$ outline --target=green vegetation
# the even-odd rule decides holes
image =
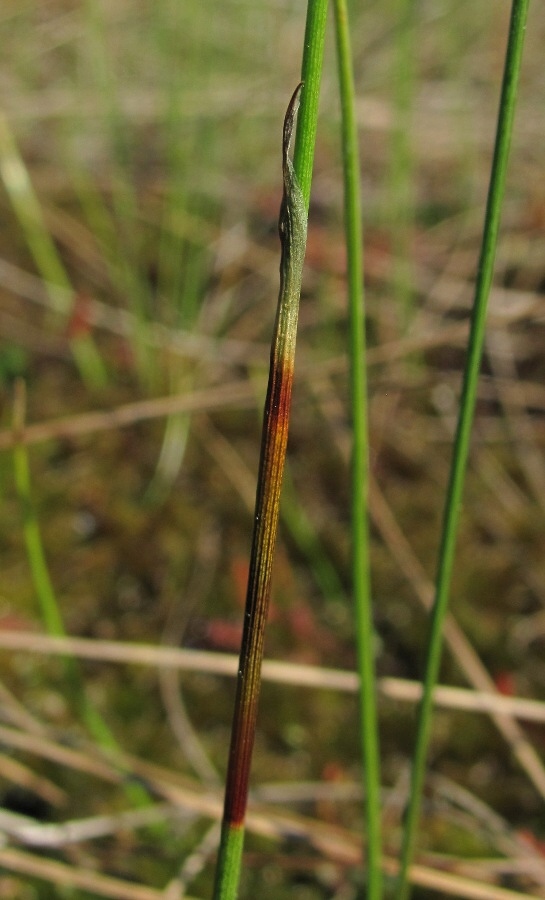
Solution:
[[[213,896],[248,567],[261,421],[278,285],[282,118],[294,86],[304,80],[292,162],[309,216],[291,420],[245,828],[226,852],[236,860],[223,897],[237,896],[296,900],[412,897],[541,897],[545,888],[542,859],[545,770],[540,749],[543,721],[543,468],[542,147],[535,128],[542,102],[543,17],[530,10],[516,117],[512,118],[528,2],[516,2],[495,156],[492,149],[509,25],[507,5],[447,1],[433,10],[400,0],[382,7],[334,1],[327,19],[325,3],[291,4],[210,3],[28,0],[1,11],[0,208],[0,489],[0,693],[2,708],[0,895],[43,900],[105,897],[150,900]]]

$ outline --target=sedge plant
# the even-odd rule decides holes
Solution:
[[[285,117],[282,142],[283,193],[279,222],[279,232],[281,244],[280,289],[270,362],[269,381],[265,406],[249,574],[225,794],[224,808],[214,890],[215,900],[231,900],[237,896],[244,838],[244,825],[257,714],[266,622],[269,602],[273,558],[278,525],[280,497],[287,443],[294,365],[299,302],[306,245],[306,232],[317,123],[317,114],[325,35],[327,0],[311,0],[308,5],[301,83],[294,92]],[[290,157],[290,145],[299,102],[300,106],[293,164]]]
[[[388,223],[391,228],[394,258],[393,287],[394,302],[399,313],[402,331],[407,331],[413,316],[413,274],[411,270],[411,238],[414,214],[413,187],[413,166],[411,142],[411,132],[412,104],[414,99],[415,37],[417,33],[416,21],[417,7],[415,0],[392,0],[393,27],[395,31],[394,88],[394,117],[387,203],[388,207],[387,214]]]
[[[23,532],[29,568],[46,633],[50,637],[66,637],[66,631],[63,617],[50,574],[42,539],[40,526],[33,501],[28,450],[23,440],[25,423],[26,399],[26,384],[20,377],[15,383],[13,422],[14,445],[13,454],[15,484],[23,514]],[[100,712],[88,696],[82,672],[77,659],[68,653],[63,659],[64,678],[74,709],[81,714],[83,721],[89,732],[104,752],[115,758],[119,758],[121,749],[114,735]],[[141,807],[149,804],[149,796],[144,786],[127,780],[125,787],[128,798],[136,805]]]
[[[298,310],[305,245],[327,6],[326,0],[309,0],[301,85],[295,91],[286,114],[282,143],[284,190],[279,224],[281,244],[280,291],[263,428],[246,610],[214,897],[229,900],[237,896],[244,838],[244,824],[257,713],[261,667],[288,428]],[[369,474],[362,246],[362,216],[359,189],[359,164],[352,67],[346,0],[333,0],[342,116],[342,137],[345,190],[345,219],[348,271],[352,449],[351,494],[352,578],[359,666],[362,767],[365,800],[366,898],[378,900],[383,896],[380,808],[380,768],[374,666],[374,643],[371,602],[367,508]],[[431,724],[432,694],[438,678],[443,628],[447,606],[483,341],[487,299],[491,283],[521,55],[528,0],[514,0],[495,150],[460,412],[446,504],[426,669],[397,891],[398,900],[404,900],[410,894],[410,869],[415,849]],[[22,441],[16,440],[14,452],[19,495],[24,506],[27,548],[49,635],[63,635],[63,625],[47,570],[37,520],[32,510],[28,460]],[[297,116],[297,126],[293,164],[288,153]],[[67,657],[67,675],[76,683],[79,677]],[[22,432],[24,415],[14,426],[14,432]],[[62,282],[62,277],[50,274],[46,280]],[[121,191],[116,202],[126,199]]]
[[[298,310],[306,243],[307,213],[302,193],[289,154],[293,128],[299,102],[301,83],[292,96],[285,118],[282,144],[284,188],[279,223],[282,252],[280,268],[280,289],[270,365],[270,371],[263,425],[262,440],[246,606],[224,807],[224,813],[215,892],[215,897],[226,900],[237,895],[244,832],[244,823],[257,713],[265,628],[269,604],[273,557],[278,523],[281,486],[286,452],[294,366]]]
[[[50,637],[65,637],[66,633],[63,618],[50,575],[42,540],[38,518],[33,503],[28,452],[21,439],[24,429],[26,398],[26,387],[23,379],[18,379],[15,384],[13,430],[16,441],[13,451],[15,482],[23,513],[23,531],[29,567],[46,632]],[[100,714],[89,700],[86,693],[81,673],[76,659],[67,655],[63,660],[66,686],[72,691],[74,705],[82,710],[84,720],[90,731],[102,746],[110,750],[118,749],[114,738]]]
[[[227,781],[222,834],[216,877],[215,898],[231,898],[237,895],[244,833],[243,826],[256,715],[263,644],[283,465],[285,454],[298,307],[305,244],[308,197],[302,190],[310,186],[312,158],[306,147],[312,147],[315,140],[317,97],[322,54],[325,7],[310,3],[302,77],[310,70],[314,78],[304,81],[303,97],[309,96],[313,106],[309,129],[301,111],[295,155],[295,166],[300,165],[301,186],[289,158],[289,145],[298,88],[289,106],[284,126],[283,149],[284,192],[279,227],[282,246],[280,294],[263,428],[262,447],[244,629]],[[368,456],[361,208],[359,185],[359,158],[354,106],[354,89],[347,8],[343,0],[334,3],[342,119],[342,138],[345,184],[345,214],[350,312],[350,343],[353,440],[352,467],[352,569],[361,688],[361,727],[364,787],[366,799],[367,883],[369,900],[379,900],[382,892],[380,818],[380,776],[374,666],[374,649],[369,572],[369,542],[367,518]],[[320,41],[315,40],[318,22]]]
[[[380,775],[377,713],[376,708],[367,513],[368,481],[368,456],[361,211],[359,195],[359,166],[354,108],[354,91],[347,10],[344,0],[335,0],[334,7],[342,117],[343,162],[345,186],[345,218],[350,306],[350,355],[353,441],[351,526],[353,546],[353,583],[360,678],[362,754],[366,803],[367,897],[378,900],[382,895],[380,812]],[[528,0],[514,0],[494,155],[459,420],[445,510],[427,658],[397,890],[397,900],[406,900],[410,892],[410,865],[414,853],[431,722],[433,692],[439,673],[443,628],[448,598],[483,343],[487,300],[491,283],[521,55]],[[231,898],[237,895],[242,850],[250,764],[254,736],[264,631],[286,438],[288,404],[280,393],[275,407],[276,373],[281,370],[277,353],[282,329],[280,312],[271,357],[271,371],[265,414],[253,544],[226,793],[221,843],[216,878],[215,898]],[[296,219],[290,210],[308,203],[308,195],[299,186],[288,155],[295,102],[293,98],[286,117],[283,145],[284,169],[284,194],[280,222],[282,246],[280,309],[286,285],[286,272],[293,262],[290,249]],[[288,348],[290,391],[295,334]],[[297,296],[300,288],[302,258],[297,260]],[[304,246],[303,226],[307,217],[305,209],[298,238]],[[296,331],[296,310],[289,324]],[[296,143],[295,166],[300,160]]]
[[[529,0],[513,0],[500,101],[495,143],[471,321],[468,349],[463,381],[460,408],[444,512],[434,602],[432,610],[426,664],[413,759],[410,791],[405,823],[401,862],[395,900],[406,900],[410,895],[410,866],[414,855],[424,782],[428,747],[431,730],[433,691],[438,679],[441,658],[443,630],[448,604],[463,494],[464,480],[468,460],[472,425],[477,395],[477,388],[484,343],[487,306],[492,280],[516,101]]]
[[[365,320],[363,270],[363,246],[358,139],[355,111],[355,95],[349,23],[346,0],[333,0],[342,122],[345,223],[349,309],[349,345],[352,441],[351,490],[352,584],[360,682],[360,724],[363,787],[366,801],[365,834],[367,852],[366,867],[368,900],[379,900],[382,894],[380,798],[380,758],[376,702],[376,687],[369,556],[368,502],[369,486],[369,468]]]

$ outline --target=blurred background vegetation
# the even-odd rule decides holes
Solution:
[[[44,632],[40,578],[29,558],[28,520],[41,540],[53,593],[68,635],[236,653],[240,634],[263,401],[278,283],[281,126],[286,105],[299,76],[305,9],[301,2],[81,0],[5,0],[0,13],[0,451],[0,634]],[[379,676],[419,679],[426,631],[424,607],[430,595],[486,193],[510,4],[387,1],[351,5],[361,147],[365,226],[372,467],[372,556]],[[226,766],[233,680],[200,673],[178,675],[147,666],[82,661],[77,676],[57,657],[4,650],[0,667],[3,683],[0,782],[7,832],[30,856],[63,864],[44,873],[0,855],[0,897],[142,897],[210,895],[215,843],[206,809],[192,807],[173,819],[169,808],[144,830],[115,818],[134,804],[145,818],[149,797],[173,800],[159,782],[190,790],[216,790]],[[539,699],[545,686],[545,560],[543,548],[545,482],[544,271],[543,12],[535,3],[530,17],[488,337],[451,607],[459,627],[445,654],[442,683],[469,686],[459,654],[476,652],[499,692]],[[346,313],[338,100],[332,39],[325,64],[287,473],[266,654],[273,659],[351,670],[355,664],[350,590]],[[298,840],[248,835],[243,897],[356,898],[362,879],[345,833],[346,855],[317,851],[311,827],[358,830],[361,818],[355,698],[339,691],[265,684],[254,772],[255,794],[272,823],[279,807],[307,817],[309,834]],[[467,860],[462,872],[504,887],[545,897],[543,786],[516,763],[512,747],[485,715],[442,709],[435,722],[421,860],[451,853]],[[386,852],[395,858],[413,736],[414,704],[382,696],[381,711]],[[123,779],[101,775],[45,747],[76,748],[89,762],[103,756],[81,712],[81,675],[87,696],[122,750],[137,758],[123,767],[143,789],[136,799]],[[101,838],[34,850],[8,813],[51,823],[109,815],[111,826]],[[15,396],[30,430],[28,495],[14,477],[13,414]],[[118,883],[106,894],[94,882],[70,884],[70,871],[108,875]],[[537,722],[523,732],[540,754],[545,728]],[[446,896],[440,889],[418,889],[418,898]],[[26,406],[14,386],[26,381]]]

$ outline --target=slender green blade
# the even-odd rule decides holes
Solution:
[[[397,900],[406,900],[410,895],[409,868],[414,855],[425,773],[428,746],[431,729],[433,690],[438,678],[442,647],[442,633],[447,607],[456,546],[456,541],[477,391],[478,379],[483,349],[488,298],[491,287],[514,117],[518,81],[521,65],[524,36],[529,0],[513,0],[493,159],[472,317],[467,358],[464,376],[460,411],[455,440],[453,458],[443,520],[435,597],[432,613],[422,700],[421,701],[412,771],[410,794],[406,817],[400,871],[396,895]]]
[[[360,725],[363,767],[362,775],[366,802],[367,900],[379,900],[382,892],[380,792],[380,763],[376,697],[376,685],[370,575],[368,519],[367,515],[369,471],[366,361],[365,356],[365,322],[363,272],[363,244],[358,139],[354,108],[355,96],[347,6],[345,0],[335,0],[334,4],[339,78],[341,100],[346,242],[347,250],[350,328],[349,343],[352,422],[353,439],[351,467],[351,491],[352,573],[360,681]]]

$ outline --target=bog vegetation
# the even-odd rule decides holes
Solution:
[[[25,0],[0,11],[0,399],[0,599],[1,793],[0,896],[34,900],[103,897],[152,900],[211,896],[246,584],[262,411],[278,285],[281,121],[300,72],[305,9],[289,0],[267,4],[120,0]],[[509,17],[509,5],[447,0],[441,4],[353,4],[350,9],[361,160],[369,387],[371,564],[381,749],[381,804],[386,897],[394,881],[400,846],[439,539],[481,239]],[[414,875],[414,898],[473,897],[483,883],[489,898],[545,897],[543,850],[545,570],[543,226],[545,220],[542,51],[545,21],[537,3],[530,14],[447,624]],[[337,80],[331,27],[324,68],[301,308],[292,412],[240,897],[349,900],[366,894],[361,861],[362,797],[350,556],[350,430],[345,247]]]

